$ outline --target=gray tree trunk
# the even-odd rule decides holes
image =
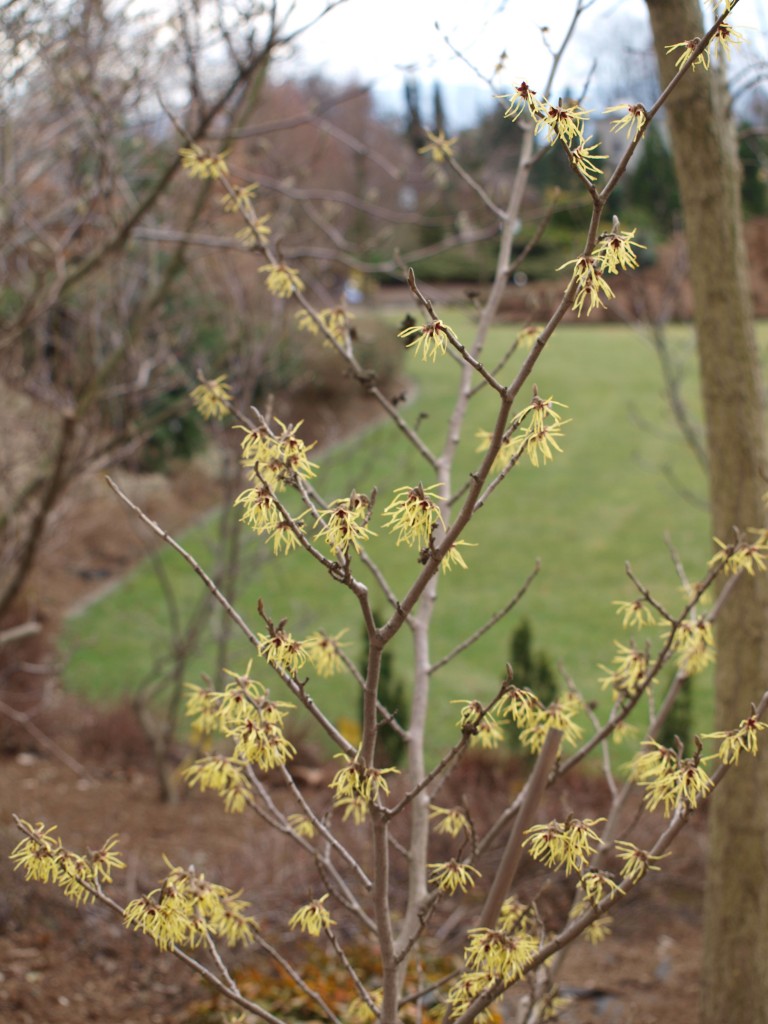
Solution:
[[[667,111],[683,209],[695,306],[695,318],[709,462],[712,530],[719,539],[732,540],[734,526],[743,530],[764,524],[763,494],[768,488],[762,379],[754,335],[740,199],[740,172],[734,127],[727,113],[727,93],[721,72],[699,68],[687,74],[671,98]],[[709,858],[706,884],[702,1024],[768,1023],[768,750],[756,759],[747,756],[727,777],[709,809]],[[762,576],[741,578],[717,622],[716,715],[718,729],[733,727],[748,714],[750,705],[768,686],[768,580]],[[698,0],[647,0],[663,85],[674,74],[674,58],[664,53],[664,46],[704,34]]]

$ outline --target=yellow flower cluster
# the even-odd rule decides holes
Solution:
[[[592,827],[606,820],[602,818],[581,820],[570,816],[565,822],[551,821],[545,824],[536,825],[526,830],[523,845],[534,859],[556,870],[563,868],[568,876],[572,871],[579,872],[587,865],[600,839]]]
[[[316,336],[323,332],[326,336],[326,344],[330,346],[331,342],[327,336],[338,345],[343,344],[347,337],[353,317],[342,307],[335,307],[318,310],[315,316],[306,309],[297,310],[296,317],[298,328]]]
[[[571,421],[564,420],[556,410],[555,406],[566,408],[563,404],[555,401],[551,395],[547,400],[535,394],[531,403],[519,416],[518,421],[531,415],[524,431],[512,441],[519,451],[525,451],[534,467],[538,467],[540,454],[544,463],[553,459],[552,448],[562,453],[562,450],[555,439],[562,436],[562,426]]]
[[[241,493],[234,502],[234,506],[243,505],[243,513],[240,521],[246,523],[259,534],[274,530],[281,520],[281,515],[271,489],[268,485],[258,482]]]
[[[46,827],[41,821],[34,825],[25,821],[19,821],[20,827],[29,834],[18,843],[10,855],[15,869],[23,868],[27,882],[33,880],[58,886],[66,896],[77,904],[90,902],[95,898],[92,890],[112,882],[112,871],[126,867],[120,855],[114,848],[118,838],[115,834],[106,840],[99,849],[83,855],[77,854],[65,848],[59,837],[55,836],[56,826]]]
[[[586,900],[589,904],[596,905],[606,896],[617,891],[618,885],[610,874],[603,870],[591,869],[581,874],[579,886],[583,892]]]
[[[237,758],[218,754],[214,754],[199,759],[182,771],[182,776],[191,788],[198,787],[202,791],[210,789],[218,793],[222,797],[226,811],[232,813],[241,813],[250,803],[251,788],[247,775],[247,765]]]
[[[546,101],[537,99],[537,93],[524,81],[510,93],[496,98],[505,99],[511,101],[503,116],[515,122],[526,108],[533,119],[541,117],[546,106]]]
[[[266,534],[275,554],[288,553],[300,544],[300,537],[304,528],[301,520],[306,513],[288,518],[279,506],[276,496],[297,480],[308,480],[315,475],[316,465],[309,460],[308,454],[315,444],[307,445],[298,434],[302,422],[289,426],[276,419],[279,431],[275,432],[263,427],[247,431],[242,442],[242,463],[250,469],[251,484],[236,498],[234,505],[243,507],[241,519],[259,535]]]
[[[700,66],[708,69],[712,59],[721,56],[723,60],[730,59],[732,47],[742,44],[745,37],[726,21],[722,21],[717,27],[713,36],[708,45],[693,61],[692,70]],[[694,38],[664,47],[667,53],[671,55],[677,50],[681,50],[675,62],[675,67],[681,67],[693,54],[701,42],[698,38]]]
[[[308,480],[314,477],[317,466],[309,460],[308,453],[315,447],[316,441],[308,446],[298,434],[304,421],[288,426],[275,417],[275,422],[280,429],[276,432],[264,427],[246,431],[241,446],[243,465],[253,470],[258,469],[262,480],[275,493],[279,493],[296,478]],[[241,494],[236,503],[248,504]]]
[[[400,774],[396,767],[382,768],[368,767],[359,759],[359,755],[352,757],[344,753],[338,753],[336,757],[344,760],[345,764],[337,771],[329,785],[334,794],[333,802],[335,807],[343,811],[343,821],[351,816],[355,824],[361,824],[367,817],[369,804],[378,800],[380,796],[389,794],[390,790],[385,776],[389,774]]]
[[[433,529],[438,524],[445,525],[439,508],[438,499],[439,484],[426,488],[419,484],[413,487],[402,487],[396,489],[394,498],[384,511],[383,515],[389,519],[387,525],[390,530],[397,533],[397,546],[402,543],[422,549],[429,544]]]
[[[477,746],[487,750],[497,749],[504,739],[503,727],[491,713],[487,713],[477,725],[470,741],[470,746]]]
[[[468,936],[470,941],[464,952],[466,966],[471,969],[487,972],[507,984],[521,977],[526,967],[537,951],[539,946],[538,939],[523,925],[518,931],[508,931],[502,929],[476,928],[469,931]]]
[[[297,674],[307,661],[309,654],[309,646],[306,641],[297,640],[288,632],[279,627],[267,634],[258,634],[258,651],[271,665],[292,675]]]
[[[451,1008],[451,1017],[456,1018],[466,1011],[476,998],[498,985],[507,986],[522,977],[539,948],[539,940],[531,931],[529,910],[512,898],[505,902],[495,929],[489,928],[475,928],[468,932],[468,943],[464,951],[465,971],[449,991],[446,998]],[[488,1021],[492,1019],[490,1011],[486,1010],[474,1019],[478,1021]]]
[[[258,216],[253,203],[253,197],[258,188],[258,183],[252,183],[245,186],[228,186],[228,191],[220,200],[226,212],[239,214],[246,220],[246,225],[236,233],[236,239],[249,249],[262,248],[267,244],[272,229],[267,225],[270,219],[270,214]]]
[[[445,808],[435,805],[430,805],[430,819],[436,819],[435,832],[448,835],[455,838],[463,831],[470,832],[470,824],[465,812],[462,807]]]
[[[573,266],[572,279],[577,283],[572,307],[579,317],[584,310],[588,316],[595,308],[606,308],[603,299],[613,299],[614,293],[606,279],[606,274],[617,274],[620,270],[635,269],[638,265],[635,249],[644,247],[634,240],[636,231],[622,232],[615,217],[611,231],[601,235],[592,253],[580,256],[561,265],[556,269],[561,270],[569,266]]]
[[[729,546],[717,538],[712,538],[719,549],[709,561],[708,565],[713,568],[722,566],[726,575],[735,574],[741,571],[745,571],[750,575],[765,571],[768,565],[768,530],[753,528],[750,532],[756,534],[755,540],[751,542],[741,539]]]
[[[339,797],[334,800],[334,807],[343,812],[342,817],[342,821],[346,821],[351,818],[355,825],[360,825],[366,821],[368,814],[368,801],[357,792],[347,796]]]
[[[638,883],[649,870],[654,871],[662,870],[657,862],[668,853],[661,856],[655,856],[646,851],[640,849],[632,843],[627,841],[616,841],[615,846],[618,857],[624,861],[620,873],[622,878],[627,879],[634,884]]]
[[[563,734],[563,742],[573,745],[577,743],[583,732],[576,719],[582,708],[580,698],[571,692],[561,696],[545,706],[532,691],[511,686],[504,695],[498,706],[499,713],[513,720],[520,732],[520,742],[532,753],[538,753],[541,749],[548,733],[552,729],[559,729]]]
[[[320,898],[302,906],[289,919],[288,925],[291,930],[299,930],[313,937],[318,937],[322,932],[330,929],[336,922],[332,919],[328,910],[324,905],[328,897],[327,893]]]
[[[599,149],[599,143],[589,146],[590,137],[570,151],[570,157],[572,164],[584,178],[591,182],[596,181],[598,176],[603,173],[603,169],[594,161],[609,159],[607,154],[600,154],[595,151]]]
[[[287,299],[296,294],[304,291],[305,287],[298,270],[282,262],[277,264],[269,263],[259,268],[258,272],[266,274],[266,285],[271,294],[282,299]]]
[[[535,393],[532,402],[517,414],[511,422],[494,463],[494,469],[503,470],[517,462],[523,452],[527,453],[532,465],[536,467],[553,459],[553,450],[563,453],[557,441],[563,436],[562,427],[571,421],[564,420],[554,407],[567,408],[563,404],[554,400],[552,396],[545,400]],[[491,436],[488,431],[480,430],[475,434],[479,441],[477,452],[486,451],[490,445]],[[520,429],[525,422],[524,430]]]
[[[475,885],[476,877],[480,877],[480,872],[472,866],[452,859],[446,862],[434,863],[427,865],[431,872],[429,882],[434,885],[442,892],[453,894],[459,888],[463,894]]]
[[[302,814],[298,813],[294,813],[287,816],[287,823],[296,835],[308,839],[312,839],[315,834],[315,825],[309,818]]]
[[[530,350],[543,329],[540,324],[531,324],[521,330],[516,337],[515,344],[520,348],[526,350]]]
[[[610,872],[598,869],[589,869],[581,874],[577,889],[577,894],[580,898],[575,901],[569,914],[569,919],[576,919],[596,908],[603,898],[618,892],[620,887]],[[590,944],[595,945],[604,940],[610,933],[611,918],[604,914],[588,924],[583,933],[585,938]]]
[[[648,749],[634,758],[631,767],[631,777],[645,790],[644,801],[650,811],[661,805],[666,818],[680,805],[693,809],[707,796],[714,785],[703,767],[699,756],[683,758],[674,751],[661,745],[653,739],[641,744]]]
[[[506,934],[512,933],[520,926],[522,926],[526,918],[530,917],[531,911],[530,906],[522,902],[516,896],[510,896],[504,902],[499,913],[498,924],[498,928]]]
[[[672,642],[672,648],[675,652],[679,669],[687,676],[694,675],[713,662],[715,658],[715,647],[712,623],[704,618],[698,618],[690,620],[685,620],[676,628]]]
[[[285,737],[282,726],[282,713],[279,721],[273,721],[267,716],[257,715],[246,720],[237,732],[231,734],[236,740],[233,755],[248,764],[254,764],[261,770],[265,772],[284,765],[296,754],[296,747]]]
[[[611,132],[619,132],[627,128],[627,137],[637,138],[638,134],[644,129],[647,118],[645,110],[641,104],[622,104],[604,109],[606,114],[623,111],[623,117],[612,120],[610,128]]]
[[[282,516],[275,521],[267,538],[267,543],[272,544],[273,554],[277,557],[282,553],[287,554],[301,546],[300,538],[304,531],[304,527],[301,521],[305,512],[301,516],[288,518]]]
[[[353,491],[349,498],[336,499],[321,517],[322,524],[315,534],[315,539],[322,539],[334,555],[347,556],[350,546],[359,554],[361,549],[360,545],[371,536],[377,535],[368,527],[372,510],[370,499]]]
[[[620,699],[626,697],[632,698],[636,697],[645,683],[650,662],[648,652],[638,650],[633,643],[628,646],[617,641],[613,641],[618,652],[612,660],[615,667],[611,669],[603,665],[598,666],[607,674],[600,679],[603,688],[611,687],[616,698]]]
[[[730,59],[732,47],[737,46],[744,42],[745,38],[743,34],[737,31],[729,24],[724,20],[717,27],[709,45],[710,57],[716,59],[720,55],[724,61]]]
[[[656,624],[656,620],[653,607],[644,599],[637,599],[633,601],[615,601],[611,602],[616,606],[616,614],[622,616],[622,627],[627,628],[641,628]]]
[[[621,270],[637,269],[638,265],[635,249],[642,249],[646,248],[634,240],[636,229],[628,232],[621,231],[616,218],[611,231],[602,234],[599,238],[593,254],[598,261],[600,270],[607,273],[616,274]]]
[[[429,155],[431,159],[437,163],[443,163],[453,158],[454,154],[453,150],[457,142],[457,138],[447,139],[443,131],[433,133],[427,130],[426,134],[428,141],[425,145],[418,150],[419,154],[425,154]]]
[[[504,737],[503,729],[494,714],[489,711],[484,711],[482,704],[476,700],[455,700],[450,703],[462,705],[458,724],[463,733],[471,735],[470,746],[479,746],[484,749],[497,749]]]
[[[604,170],[595,162],[607,159],[607,155],[598,153],[599,143],[589,145],[592,136],[585,138],[584,129],[589,113],[575,104],[552,104],[545,98],[539,98],[525,81],[511,93],[500,98],[510,101],[504,116],[515,121],[526,109],[534,122],[536,134],[546,130],[548,142],[552,145],[560,141],[567,147],[572,165],[587,181],[594,182]],[[620,131],[627,127],[629,137],[634,132],[634,138],[643,130],[646,122],[646,113],[641,104],[623,104],[605,109],[606,114],[623,112],[623,116],[611,123],[611,131]]]
[[[714,661],[715,647],[712,623],[704,617],[694,617],[679,622],[672,626],[667,622],[657,620],[652,606],[643,598],[632,601],[614,601],[617,613],[622,616],[622,626],[640,628],[657,625],[663,629],[665,644],[671,639],[670,646],[680,671],[687,677],[696,674]],[[629,645],[614,641],[618,653],[613,657],[613,668],[600,665],[605,674],[600,681],[603,687],[611,687],[616,699],[635,698],[647,684],[651,662],[648,650],[639,650],[633,642]]]
[[[227,152],[208,154],[197,143],[192,146],[180,149],[181,164],[183,168],[191,178],[203,180],[217,180],[226,175],[228,171],[226,160]]]
[[[251,789],[247,774],[248,766],[253,765],[263,772],[285,765],[295,754],[295,748],[284,735],[284,721],[292,704],[271,699],[267,689],[257,680],[250,678],[251,661],[244,674],[238,674],[225,670],[232,680],[223,691],[215,691],[188,684],[187,714],[195,731],[205,736],[217,729],[233,743],[232,756],[215,754],[198,759],[182,773],[190,786],[197,786],[202,790],[211,789],[221,794],[227,811],[240,812],[249,803]]]
[[[222,419],[228,412],[232,399],[232,395],[225,374],[212,380],[206,380],[191,391],[190,396],[198,412],[206,419]]]
[[[243,246],[249,249],[262,249],[267,245],[271,232],[271,228],[268,223],[270,219],[270,214],[259,216],[249,216],[247,225],[236,232],[235,237]]]
[[[703,735],[704,739],[719,739],[721,742],[716,756],[724,765],[737,764],[742,751],[753,755],[757,755],[758,743],[758,733],[768,727],[768,725],[757,718],[754,713],[746,719],[742,720],[737,728]]]
[[[277,669],[295,675],[308,662],[312,665],[320,676],[327,677],[336,673],[344,666],[339,652],[346,646],[341,640],[345,630],[333,637],[317,632],[302,640],[298,640],[283,628],[278,627],[267,634],[258,634],[259,646],[259,654]]]
[[[375,1010],[360,996],[356,996],[349,1004],[345,1018],[348,1024],[374,1024],[379,1019],[383,996],[382,988],[376,988],[367,993],[368,998],[373,1004]]]
[[[451,1008],[450,1018],[456,1018],[462,1015],[478,997],[489,991],[500,979],[490,971],[465,971],[447,993],[446,1001]],[[489,1024],[496,1019],[492,1011],[488,1008],[474,1017],[478,1024]]]
[[[519,729],[526,728],[535,720],[535,716],[543,709],[543,705],[538,697],[531,690],[514,687],[510,687],[505,693],[498,706],[498,711],[511,718]]]
[[[611,932],[610,924],[611,920],[610,916],[605,915],[597,918],[588,925],[582,933],[587,941],[592,945],[596,945],[601,942],[609,936]],[[590,903],[581,900],[574,903],[569,913],[569,919],[573,920],[578,918],[591,909]]]
[[[574,694],[568,693],[551,702],[548,706],[543,706],[532,710],[526,724],[520,734],[520,742],[532,753],[538,753],[542,748],[547,735],[552,728],[563,732],[563,742],[574,746],[582,736],[583,730],[576,720],[576,716],[581,710],[581,699]]]
[[[590,255],[584,255],[560,265],[557,270],[563,269],[567,266],[573,265],[572,275],[577,285],[572,307],[579,317],[585,309],[588,316],[595,308],[606,308],[603,298],[612,299],[615,295],[605,278],[605,274],[597,257]]]
[[[701,41],[698,39],[690,39],[671,45],[665,46],[666,54],[671,55],[676,49],[681,51],[675,62],[675,67],[680,67],[691,57]],[[695,71],[697,67],[701,66],[708,70],[709,66],[709,50],[705,49],[696,57],[690,69]]]
[[[204,875],[193,868],[183,869],[166,862],[171,870],[161,887],[130,902],[124,912],[123,919],[126,926],[150,936],[161,951],[175,946],[193,948],[201,944],[207,936],[224,939],[229,946],[252,942],[258,927],[256,921],[246,914],[248,904],[224,886],[209,882]]]
[[[527,109],[533,121],[535,134],[546,131],[548,142],[552,145],[559,141],[566,147],[572,167],[589,183],[595,182],[604,169],[599,164],[608,156],[599,152],[599,142],[590,145],[592,136],[585,137],[584,129],[589,113],[574,103],[551,103],[545,98],[539,98],[526,82],[522,82],[511,94],[499,97],[510,101],[504,116],[514,121]],[[615,222],[612,231],[602,236],[594,250],[564,264],[558,269],[573,266],[572,276],[576,284],[572,308],[580,315],[584,311],[588,316],[595,308],[605,308],[605,300],[615,297],[605,275],[637,267],[636,248],[642,248],[634,239],[635,232],[621,232]],[[642,104],[623,104],[605,109],[606,114],[621,112],[622,116],[612,121],[611,131],[620,131],[626,128],[628,136],[635,138],[644,130],[647,116]],[[725,49],[737,39],[732,29],[727,28],[719,41]]]
[[[582,146],[584,142],[583,127],[590,113],[574,103],[568,105],[548,103],[540,106],[535,119],[535,134],[546,129],[548,143],[553,146],[559,139],[569,148],[575,143]]]
[[[219,199],[225,211],[231,213],[255,214],[252,200],[255,193],[259,188],[258,183],[252,183],[245,186],[233,186],[230,191]]]
[[[456,566],[467,569],[468,567],[460,548],[465,547],[476,547],[476,544],[461,540],[456,540],[448,549],[442,559],[440,566],[441,572],[445,574],[450,571]]]
[[[344,667],[340,651],[349,645],[341,639],[348,630],[344,629],[334,636],[329,636],[320,632],[314,633],[305,641],[312,664],[319,676],[324,677],[329,677],[340,673]]]
[[[409,341],[406,347],[413,348],[416,355],[420,352],[423,361],[430,359],[434,362],[438,354],[442,355],[446,353],[449,342],[449,332],[453,333],[451,328],[438,319],[427,324],[410,326],[399,332],[397,336],[403,339],[413,336],[413,340]]]

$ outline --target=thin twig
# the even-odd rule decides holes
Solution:
[[[537,559],[534,568],[518,591],[509,602],[487,620],[485,624],[432,665],[429,670],[432,675],[477,641],[511,611],[522,599],[540,570],[541,562]]]
[[[0,699],[0,713],[24,728],[42,747],[79,777],[92,782],[96,781],[87,768],[71,756],[54,740],[38,727],[29,714],[15,709]]]

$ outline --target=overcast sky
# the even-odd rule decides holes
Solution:
[[[525,80],[540,88],[547,76],[551,62],[540,29],[548,27],[545,38],[553,48],[559,47],[573,10],[574,0],[348,0],[309,32],[302,47],[301,70],[316,66],[332,77],[370,82],[380,96],[401,95],[406,69],[412,69],[426,82],[438,81],[453,91],[457,86],[483,87],[477,76],[445,43],[446,36],[482,74],[491,75],[503,50],[507,53],[506,70],[497,81],[507,87]],[[624,56],[620,51],[642,41],[645,12],[644,0],[595,0],[593,6],[584,14],[553,89],[579,88],[595,56],[599,60],[603,77],[619,74]],[[753,48],[763,53],[767,0],[740,0],[732,19],[737,28],[750,30]],[[321,0],[297,0],[297,14],[305,19],[322,6]]]

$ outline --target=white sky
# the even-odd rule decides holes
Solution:
[[[547,38],[554,49],[559,46],[574,8],[574,0],[348,0],[309,31],[302,46],[302,59],[292,70],[319,68],[332,77],[373,83],[378,94],[401,94],[406,68],[413,68],[426,83],[437,80],[447,87],[467,85],[484,88],[476,75],[443,42],[446,34],[468,59],[486,75],[492,74],[502,50],[507,52],[506,70],[497,81],[509,87],[524,79],[534,87],[543,85],[551,60],[542,40],[541,26],[548,26]],[[628,20],[637,28],[646,21],[644,0],[596,0],[593,6],[585,13],[554,86],[579,88],[594,56],[609,56],[614,31],[622,31],[626,46],[635,40],[631,29],[622,28]],[[748,29],[754,47],[765,53],[764,38],[768,0],[741,0],[731,20],[739,30]],[[304,20],[322,5],[322,0],[297,0],[297,15]]]
[[[478,79],[464,63],[452,54],[444,39],[446,35],[484,74],[491,74],[502,51],[506,50],[509,56],[508,67],[520,67],[521,75],[513,71],[512,78],[533,78],[546,73],[547,54],[542,42],[540,26],[549,25],[551,38],[557,42],[567,20],[565,13],[572,6],[567,0],[463,0],[349,0],[312,30],[306,41],[307,54],[313,59],[319,58],[329,73],[356,75],[385,89],[401,87],[404,67],[418,68],[427,78],[438,78],[447,84],[478,84]],[[314,7],[314,0],[299,0],[299,9]]]

